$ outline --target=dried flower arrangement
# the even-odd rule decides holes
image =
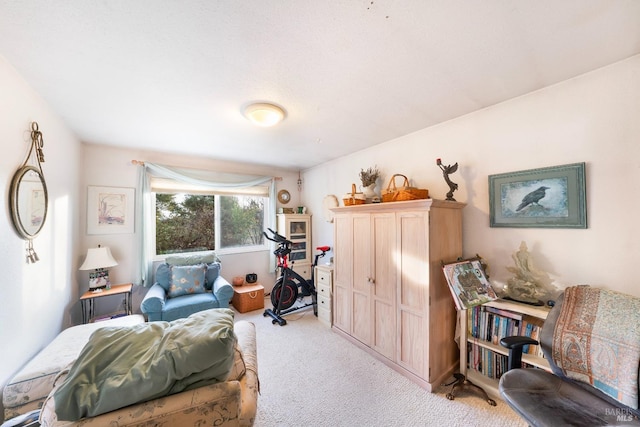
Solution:
[[[380,174],[379,170],[378,170],[377,166],[367,168],[366,170],[362,169],[361,168],[360,177],[363,186],[368,186],[375,183]]]

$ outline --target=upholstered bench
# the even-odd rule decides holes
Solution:
[[[75,326],[69,328],[63,331],[48,345],[36,355],[8,382],[3,391],[4,419],[6,420],[41,407],[45,399],[53,388],[55,378],[60,371],[76,359],[93,332],[101,327],[112,326],[129,326],[145,322],[143,315],[130,315],[99,322]]]

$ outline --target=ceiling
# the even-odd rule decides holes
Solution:
[[[264,164],[299,170],[387,141],[556,83],[640,53],[640,0],[401,0],[99,0],[31,1],[0,0],[0,53],[52,107],[83,142]],[[255,127],[240,114],[247,102],[267,100],[285,107],[288,117],[274,128]]]

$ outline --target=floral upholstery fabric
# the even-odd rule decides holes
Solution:
[[[71,368],[65,380],[55,391],[57,419],[73,421],[98,416],[124,407],[212,384],[226,381],[234,364],[236,337],[234,331],[234,311],[230,309],[210,309],[170,322],[150,322],[132,326],[102,328],[94,332]]]
[[[55,404],[52,392],[43,407],[40,418],[41,427],[98,427],[109,426],[113,427],[192,426],[232,426],[249,427],[253,425],[256,416],[259,388],[255,325],[246,321],[239,321],[233,326],[246,368],[245,374],[238,380],[229,379],[224,382],[206,386],[134,405],[91,418],[87,418],[74,422],[58,421],[55,412]],[[57,385],[64,380],[62,373]]]
[[[40,416],[41,427],[84,426],[102,427],[107,426],[119,427],[130,426],[178,426],[182,427],[207,425],[224,426],[239,426],[240,383],[236,381],[227,381],[164,397],[134,405],[91,418],[86,418],[76,422],[58,421],[56,417],[53,392],[45,403]]]
[[[158,266],[155,272],[155,282],[168,292],[170,289],[172,281],[172,271],[175,266],[165,262],[158,265]],[[205,273],[205,284],[204,286],[206,290],[211,290],[215,281],[218,277],[220,272],[221,266],[221,262],[214,262],[206,264],[200,264],[206,266]]]
[[[34,401],[30,401],[23,405],[5,407],[5,420],[43,406],[40,420],[43,426],[53,427],[68,426],[103,426],[107,425],[115,427],[128,426],[196,426],[205,425],[249,427],[253,425],[256,416],[259,387],[255,327],[251,322],[239,321],[234,324],[234,331],[237,337],[236,359],[229,378],[226,382],[203,387],[131,406],[96,417],[73,422],[58,421],[55,416],[55,403],[50,398],[43,404],[53,388],[55,379],[62,370],[73,362],[87,341],[90,334],[98,327],[106,326],[107,322],[76,326],[63,331],[59,343],[57,338],[28,364],[14,378],[33,383],[39,383],[39,378],[31,377],[36,372],[44,371],[49,373],[46,380],[39,388],[46,391],[45,396]],[[8,394],[8,387],[12,384],[13,380],[5,388],[4,401],[20,401],[29,399],[29,391],[37,388],[24,386],[21,392]],[[135,315],[114,319],[120,322],[144,322],[143,316]],[[26,370],[28,366],[41,365],[45,366],[49,360],[54,366],[30,371]],[[62,348],[66,348],[66,358],[56,359],[56,354],[62,356]],[[61,346],[63,339],[68,342]],[[56,384],[63,382],[61,377]]]
[[[45,399],[52,389],[55,378],[59,372],[76,359],[91,335],[97,329],[108,326],[127,326],[144,323],[144,317],[140,315],[129,315],[105,321],[75,326],[62,331],[49,345],[42,350],[32,359],[8,382],[3,391],[4,416],[5,420],[41,407]]]
[[[197,264],[199,265],[185,266],[171,266],[171,281],[168,292],[168,297],[173,298],[189,294],[205,293],[205,276],[207,268],[205,264]]]
[[[239,419],[239,427],[248,427],[253,426],[257,410],[257,401],[260,388],[258,373],[256,333],[254,324],[246,321],[240,321],[235,324],[234,329],[238,340],[238,344],[241,348],[245,367],[245,375],[240,379],[241,395],[241,403]]]

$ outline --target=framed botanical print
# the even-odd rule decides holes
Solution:
[[[126,234],[134,232],[134,203],[135,189],[131,188],[88,186],[87,209],[87,234]]]

